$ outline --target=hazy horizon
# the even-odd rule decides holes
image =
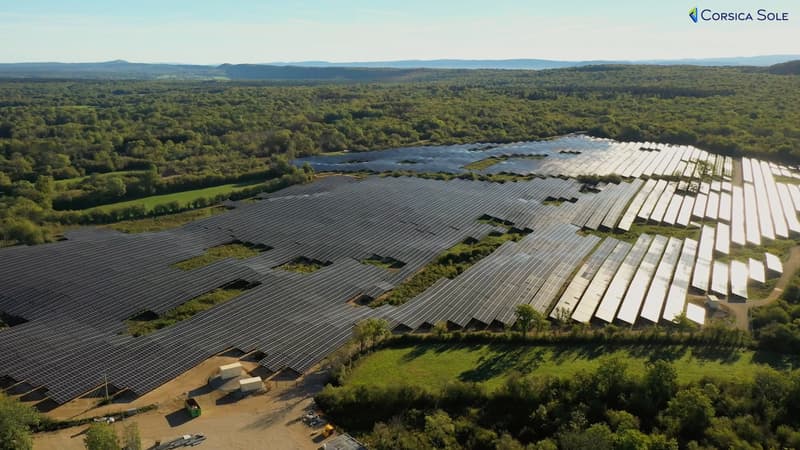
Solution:
[[[196,63],[181,61],[151,61],[139,60],[133,61],[122,58],[117,58],[106,60],[63,61],[55,60],[0,61],[0,64],[98,64],[120,62],[135,64],[193,65],[214,67],[225,64],[238,65],[236,64],[286,65],[312,63],[333,64],[357,64],[361,63],[370,64],[405,62],[464,61],[493,62],[534,60],[553,61],[573,63],[592,61],[617,61],[633,63],[643,63],[653,61],[693,61],[762,58],[778,58],[782,57],[793,58],[800,58],[800,53],[796,54],[766,54],[721,56],[715,55],[702,57],[684,58],[657,58],[616,60],[606,59],[588,59],[574,60],[531,57],[520,57],[497,59],[465,58],[444,58],[426,59],[416,58],[387,60],[383,59],[350,61],[310,60],[275,61],[248,62],[234,61],[227,61],[204,63]]]
[[[581,0],[554,2],[511,0],[488,5],[476,0],[429,2],[410,0],[394,4],[362,0],[343,0],[334,4],[320,0],[302,0],[291,3],[241,1],[235,6],[219,6],[208,0],[142,1],[135,4],[117,4],[95,0],[38,0],[26,2],[0,0],[0,40],[13,43],[0,49],[0,62],[99,62],[117,60],[137,62],[195,64],[295,62],[324,61],[333,63],[455,59],[476,60],[543,59],[560,61],[698,59],[800,54],[800,8],[790,0],[771,1],[768,10],[789,11],[789,22],[692,23],[687,12],[695,3],[618,1],[610,4]],[[752,10],[766,6],[753,0],[714,0],[700,5],[721,11]]]

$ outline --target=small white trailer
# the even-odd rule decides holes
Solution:
[[[219,378],[224,380],[234,378],[240,376],[243,370],[241,363],[233,363],[231,364],[223,365],[219,367]]]
[[[240,391],[243,393],[248,393],[258,391],[263,389],[263,385],[261,377],[252,377],[239,380]]]

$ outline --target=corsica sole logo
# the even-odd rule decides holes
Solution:
[[[743,11],[718,11],[706,8],[701,10],[695,6],[689,10],[689,17],[694,23],[703,22],[785,22],[789,20],[789,12],[785,11],[771,11],[763,8],[753,11],[741,10]]]

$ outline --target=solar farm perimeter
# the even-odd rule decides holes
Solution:
[[[42,394],[41,406],[53,407],[97,389],[106,377],[113,390],[141,396],[214,355],[235,348],[247,354],[270,372],[305,372],[351,338],[352,325],[367,317],[385,318],[396,331],[413,331],[445,320],[453,326],[479,328],[514,324],[514,307],[525,302],[550,316],[583,322],[641,325],[669,321],[681,314],[702,325],[707,309],[686,300],[692,294],[712,293],[731,300],[746,301],[749,288],[782,271],[779,255],[752,254],[740,259],[731,252],[799,234],[800,190],[794,181],[800,177],[795,168],[752,159],[724,157],[694,147],[635,142],[625,143],[572,135],[556,140],[507,144],[411,148],[316,157],[295,161],[311,163],[317,171],[403,171],[464,173],[464,166],[493,156],[498,161],[481,172],[535,175],[531,180],[501,183],[457,179],[442,181],[412,177],[330,177],[263,196],[256,202],[239,202],[233,210],[168,231],[130,235],[103,229],[77,230],[58,243],[0,250],[0,312],[21,322],[0,332],[0,387],[25,386]],[[355,301],[382,296],[454,245],[507,230],[499,222],[529,232],[520,241],[506,243],[453,279],[443,278],[403,305],[372,308]],[[233,284],[251,287],[231,300],[175,324],[139,337],[126,333],[126,320],[144,313],[159,316],[199,296]],[[174,265],[204,254],[207,249],[234,242],[245,243],[262,251],[246,259],[227,258],[187,271]],[[580,231],[628,231],[636,222],[701,231],[697,239],[642,233],[633,243]],[[315,262],[320,268],[307,274],[283,270],[281,266],[298,260]],[[576,176],[621,175],[623,182],[584,185]],[[375,258],[397,262],[390,268],[364,263]]]

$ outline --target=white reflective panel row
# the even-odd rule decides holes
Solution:
[[[634,275],[636,270],[649,247],[653,237],[646,234],[641,234],[637,240],[632,249],[614,276],[595,314],[595,317],[610,323],[614,320],[618,309],[630,282]]]
[[[662,310],[678,260],[681,254],[681,250],[683,245],[683,241],[675,237],[671,237],[668,242],[662,258],[656,271],[649,289],[643,303],[641,317],[654,323],[658,323],[660,319]]]
[[[677,316],[683,312],[691,278],[698,246],[698,242],[692,239],[685,239],[681,253],[667,297],[662,318],[667,321],[673,321]]]
[[[668,241],[667,237],[658,234],[653,240],[647,252],[637,270],[631,282],[625,295],[616,318],[629,324],[635,323],[637,317],[648,288]]]
[[[730,275],[731,293],[734,295],[743,299],[747,299],[748,295],[747,291],[748,277],[748,264],[737,260],[732,260],[730,263]]]
[[[688,303],[686,309],[686,318],[702,326],[705,322],[706,313],[706,309],[703,307],[692,303]]]
[[[697,260],[695,264],[694,273],[692,279],[692,287],[704,292],[708,291],[712,260],[715,241],[715,229],[705,224],[702,229],[698,251]]]

